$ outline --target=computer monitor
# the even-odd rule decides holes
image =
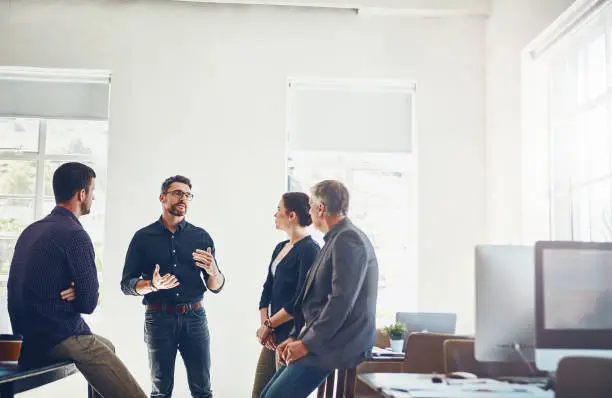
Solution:
[[[452,313],[440,313],[412,312],[396,312],[396,322],[399,322],[403,324],[407,332],[424,332],[439,333],[454,334],[456,325],[456,314]]]
[[[475,248],[476,329],[475,338],[475,358],[481,362],[534,362],[534,320],[535,316],[534,301],[534,246],[494,245],[480,245]]]
[[[535,310],[535,337],[536,347],[535,356],[537,369],[547,371],[555,371],[560,360],[567,356],[581,356],[612,357],[612,243],[549,241],[540,241],[535,244]]]

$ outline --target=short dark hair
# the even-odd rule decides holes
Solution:
[[[311,190],[312,194],[316,200],[321,201],[325,206],[327,214],[334,215],[345,216],[348,214],[349,206],[349,192],[345,185],[339,181],[333,180],[324,180],[314,185]]]
[[[52,183],[56,204],[64,203],[72,199],[77,192],[83,189],[89,193],[89,190],[92,179],[97,177],[95,171],[90,167],[84,164],[76,162],[69,162],[63,164],[56,169],[53,175]]]
[[[190,179],[184,176],[180,175],[176,175],[170,177],[165,180],[164,181],[161,186],[161,192],[162,194],[167,193],[167,191],[172,183],[176,182],[181,183],[188,185],[191,190],[192,186]]]
[[[308,226],[312,224],[312,219],[309,213],[309,199],[308,195],[302,192],[289,192],[282,195],[282,199],[284,204],[285,209],[290,212],[290,211],[295,212],[298,218],[298,223],[302,226]]]

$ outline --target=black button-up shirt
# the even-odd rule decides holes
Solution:
[[[163,290],[146,294],[143,299],[143,304],[168,304],[173,305],[197,302],[202,300],[204,293],[207,289],[208,274],[196,265],[192,255],[196,249],[206,250],[209,246],[214,257],[215,247],[212,239],[206,231],[189,223],[184,220],[177,225],[176,232],[172,232],[162,223],[161,216],[159,220],[136,232],[129,246],[126,257],[121,284],[121,288],[124,293],[130,295],[139,295],[136,291],[136,284],[140,279],[151,280],[157,263],[160,267],[160,276],[169,273],[175,275],[180,284],[173,289]],[[216,290],[208,289],[215,293],[219,292],[223,286]]]

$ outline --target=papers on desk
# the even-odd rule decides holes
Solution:
[[[474,379],[454,380],[447,379],[448,383],[444,382],[438,384],[423,380],[411,382],[409,386],[393,386],[380,389],[386,396],[394,398],[528,398],[553,398],[555,394],[551,391],[546,391],[534,385],[520,385],[505,383],[489,379]]]
[[[373,347],[372,349],[372,353],[373,357],[377,357],[384,356],[388,357],[392,356],[397,357],[403,357],[406,355],[402,352],[395,352],[390,350],[377,347]]]

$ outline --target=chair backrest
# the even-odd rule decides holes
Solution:
[[[572,398],[576,397],[585,398],[593,398],[612,397],[612,359],[606,358],[582,357],[565,357],[559,363],[556,374],[556,379],[555,398]]]
[[[481,371],[479,362],[475,359],[474,352],[474,340],[470,339],[453,339],[444,340],[443,345],[443,352],[445,369],[445,373],[458,372],[456,371],[469,372],[478,375]]]
[[[490,378],[507,377],[544,377],[545,373],[537,371],[535,374],[531,374],[530,370],[535,368],[535,364],[531,362],[531,367],[523,362],[480,362],[475,359],[474,340],[462,340],[450,339],[445,341],[443,347],[445,362],[445,369],[446,373],[460,371],[473,373],[480,377]]]
[[[379,348],[386,348],[390,347],[390,340],[388,336],[380,329],[376,329],[376,339],[375,346]]]
[[[451,339],[462,340],[473,338],[465,336],[459,336],[450,334],[428,333],[410,333],[406,339],[405,346],[405,350],[406,356],[403,365],[403,371],[406,373],[445,373],[445,365],[443,347],[444,341]]]

